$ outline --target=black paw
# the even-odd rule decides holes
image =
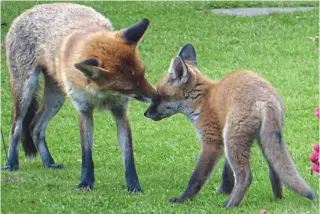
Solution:
[[[233,207],[233,206],[228,204],[228,202],[225,202],[224,204],[224,208],[229,209]]]
[[[3,167],[2,166],[1,170],[6,171],[15,171],[19,170],[19,165],[7,165]]]
[[[126,169],[125,174],[127,190],[130,193],[138,192],[142,192],[142,189],[139,182],[137,175],[134,168],[130,170]],[[128,166],[127,168],[129,168]]]
[[[93,189],[93,184],[90,184],[81,182],[81,183],[75,186],[74,189],[77,190],[81,190],[79,189],[86,191],[94,190]]]
[[[169,198],[169,203],[183,203],[185,200],[183,198],[179,197],[174,197],[170,199]]]
[[[220,193],[226,194],[230,194],[231,193],[233,189],[229,187],[221,186],[218,191]]]
[[[232,200],[228,199],[224,204],[224,207],[227,209],[233,208],[239,205],[240,202],[239,202]]]
[[[140,186],[136,187],[131,187],[129,188],[128,186],[127,191],[130,193],[143,192],[143,191]]]
[[[64,169],[64,165],[62,164],[51,164],[46,168],[55,169]]]
[[[138,192],[142,192],[142,189],[140,185],[138,180],[133,181],[135,182],[128,182],[127,180],[127,191],[130,193]]]

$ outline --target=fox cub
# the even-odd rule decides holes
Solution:
[[[24,12],[13,21],[6,38],[6,46],[8,69],[10,73],[10,83],[14,102],[12,110],[12,116],[13,120],[11,130],[9,158],[3,170],[16,170],[20,167],[18,158],[20,134],[26,156],[34,156],[38,150],[45,168],[62,168],[61,164],[56,164],[47,147],[45,134],[49,122],[56,114],[64,103],[66,96],[70,98],[79,114],[79,123],[81,139],[82,155],[81,181],[77,188],[92,188],[95,180],[94,175],[94,165],[92,157],[93,143],[93,108],[97,108],[110,110],[115,118],[118,131],[118,137],[122,152],[128,191],[141,191],[135,167],[131,132],[127,114],[127,110],[131,97],[143,101],[149,101],[156,92],[155,88],[144,77],[145,68],[138,52],[137,46],[149,24],[149,20],[145,19],[129,27],[116,31],[109,20],[91,8],[77,4],[67,3],[40,4]],[[35,93],[39,90],[37,82],[40,74],[44,75],[44,91],[40,106]]]
[[[288,152],[282,133],[284,118],[284,107],[281,99],[273,87],[256,73],[249,71],[237,71],[229,74],[219,81],[213,81],[201,74],[197,67],[196,54],[194,47],[190,44],[185,44],[176,57],[172,60],[169,70],[157,84],[157,95],[153,98],[153,102],[145,112],[145,116],[156,121],[169,117],[177,113],[182,113],[188,117],[194,125],[202,144],[202,151],[197,166],[190,179],[187,188],[181,196],[170,199],[171,203],[180,203],[195,196],[201,189],[224,150],[226,157],[223,174],[223,182],[218,192],[232,193],[225,204],[226,209],[239,205],[252,181],[251,171],[249,161],[250,149],[254,140],[257,139],[264,156],[268,162],[272,190],[275,198],[282,198],[282,182],[301,195],[310,199],[315,199],[316,197],[313,191],[298,173]]]

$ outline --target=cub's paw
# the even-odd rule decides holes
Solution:
[[[231,187],[221,186],[218,191],[219,193],[226,194],[230,194],[232,192],[233,188]]]
[[[174,197],[170,199],[169,198],[169,203],[183,203],[185,200],[183,198],[179,197]]]
[[[239,205],[240,201],[236,201],[229,198],[224,204],[224,208],[229,209],[236,207]]]
[[[64,165],[62,164],[51,164],[46,168],[55,169],[64,169]]]

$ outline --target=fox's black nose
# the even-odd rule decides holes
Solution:
[[[150,103],[151,102],[151,98],[144,96],[138,96],[134,95],[133,98],[137,100],[142,102],[146,102]]]
[[[159,102],[161,99],[160,93],[159,95],[158,93],[156,94],[151,98],[152,100],[152,102]]]

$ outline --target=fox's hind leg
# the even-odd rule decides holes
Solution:
[[[53,118],[60,109],[64,102],[65,98],[63,94],[58,86],[54,81],[51,76],[44,74],[45,81],[45,85],[42,103],[40,108],[30,126],[30,130],[37,149],[39,151],[43,164],[45,168],[63,168],[63,165],[56,165],[51,155],[47,146],[45,137],[46,129],[50,120]]]
[[[118,138],[120,144],[125,171],[125,175],[127,186],[127,190],[130,192],[138,192],[142,191],[138,178],[136,170],[135,165],[133,150],[132,136],[131,132],[130,125],[127,115],[126,110],[117,108],[112,110],[113,115],[115,118],[117,126]]]
[[[231,194],[225,204],[225,207],[228,208],[234,207],[239,205],[244,196],[252,182],[252,176],[250,167],[249,163],[250,149],[254,139],[254,137],[250,129],[250,125],[246,124],[246,120],[241,123],[236,122],[229,124],[234,124],[228,127],[225,127],[223,132],[226,155],[233,170],[235,177],[235,185],[233,189]]]
[[[19,142],[22,131],[22,127],[25,116],[28,110],[33,99],[35,99],[35,94],[37,87],[37,83],[38,77],[41,71],[40,67],[33,68],[26,71],[15,66],[9,66],[10,72],[13,73],[11,77],[11,83],[12,93],[14,98],[12,123],[11,130],[10,143],[9,156],[4,168],[1,169],[6,170],[15,170],[19,169],[19,161],[18,157],[19,149]],[[19,73],[20,71],[21,75],[13,75]]]
[[[219,192],[222,193],[230,194],[232,192],[234,185],[234,177],[232,169],[227,159],[226,158],[224,165],[224,167],[222,175],[222,183],[219,189]]]

